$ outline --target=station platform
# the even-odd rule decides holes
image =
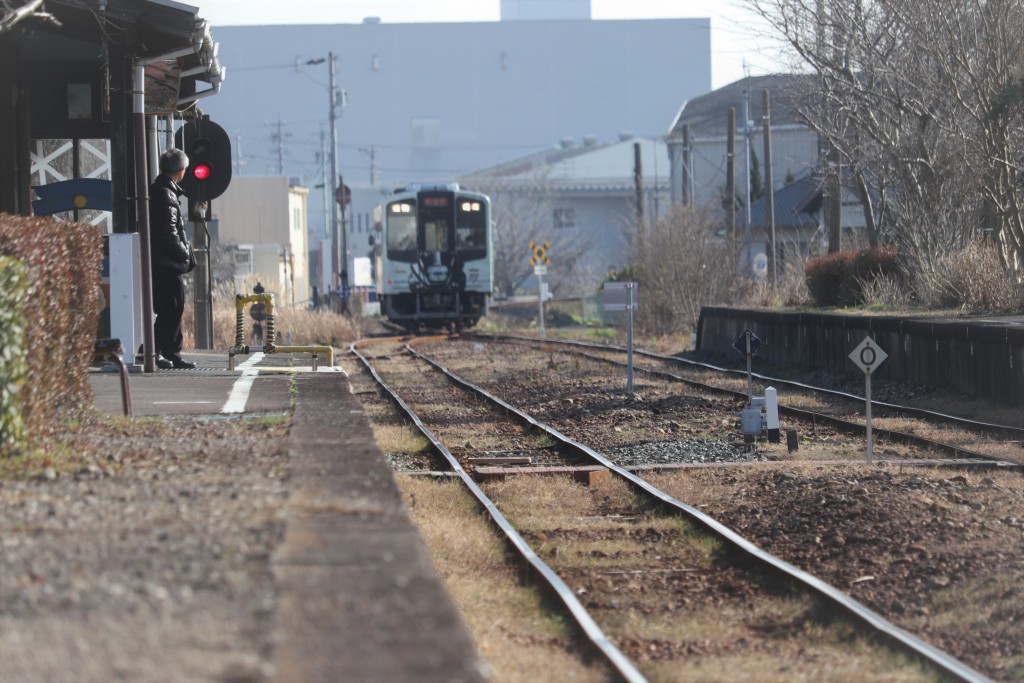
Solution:
[[[198,365],[195,369],[129,374],[133,416],[223,415],[233,413],[285,413],[295,401],[288,443],[289,470],[285,536],[271,560],[278,589],[273,656],[274,682],[287,683],[358,681],[416,682],[431,681],[485,681],[488,677],[454,604],[434,570],[423,541],[407,515],[391,469],[375,443],[368,420],[350,390],[347,376],[339,367],[292,367],[301,357],[251,355],[236,357],[236,369],[229,372],[226,351],[185,351],[182,356]],[[119,373],[95,371],[89,374],[98,410],[116,416],[123,412]]]

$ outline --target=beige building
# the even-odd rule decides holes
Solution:
[[[225,194],[213,203],[213,214],[219,221],[218,233],[220,246],[238,246],[240,251],[250,253],[246,267],[263,285],[268,292],[274,293],[277,305],[305,305],[310,297],[307,229],[308,217],[308,189],[297,185],[294,181],[281,176],[263,177],[239,177],[235,176]],[[239,275],[248,274],[242,270]]]

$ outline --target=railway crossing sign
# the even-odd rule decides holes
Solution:
[[[532,251],[533,255],[530,261],[530,266],[550,265],[551,261],[547,254],[548,249],[550,249],[550,242],[546,241],[542,244],[530,241],[528,246]]]
[[[871,399],[871,377],[872,371],[888,358],[887,353],[882,349],[868,335],[851,353],[849,357],[865,374],[865,396],[866,438],[867,446],[866,455],[868,465],[872,462],[873,449]]]
[[[550,247],[550,242],[546,240],[543,244],[531,242],[528,245],[533,254],[529,264],[534,267],[534,273],[537,278],[538,284],[538,296],[539,310],[538,327],[539,335],[542,340],[545,336],[544,317],[544,304],[546,287],[543,281],[543,276],[547,274],[547,266],[551,263],[550,259],[547,255],[547,251]]]

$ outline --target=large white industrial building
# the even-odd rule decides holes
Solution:
[[[412,182],[446,182],[468,173],[571,141],[617,142],[624,134],[653,138],[664,135],[683,101],[711,90],[710,19],[590,20],[590,0],[501,0],[501,22],[387,24],[370,17],[358,24],[218,27],[222,62],[231,65],[230,78],[219,95],[201,106],[232,135],[236,176],[272,175],[293,178],[312,189],[309,204],[311,246],[328,235],[326,197],[315,187],[330,178],[330,54],[336,58],[338,160],[340,175],[353,192],[347,215],[349,258],[364,255],[373,206],[395,187]]]

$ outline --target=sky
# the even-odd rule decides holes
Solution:
[[[432,2],[415,0],[183,0],[183,4],[199,7],[199,15],[210,22],[215,40],[217,26],[293,24],[361,23],[365,17],[378,17],[385,23],[470,22],[500,20],[500,0],[439,0]],[[711,18],[712,88],[718,88],[749,75],[755,76],[781,70],[773,41],[762,37],[770,32],[763,21],[744,8],[743,0],[591,0],[591,19],[604,20],[683,18]]]

